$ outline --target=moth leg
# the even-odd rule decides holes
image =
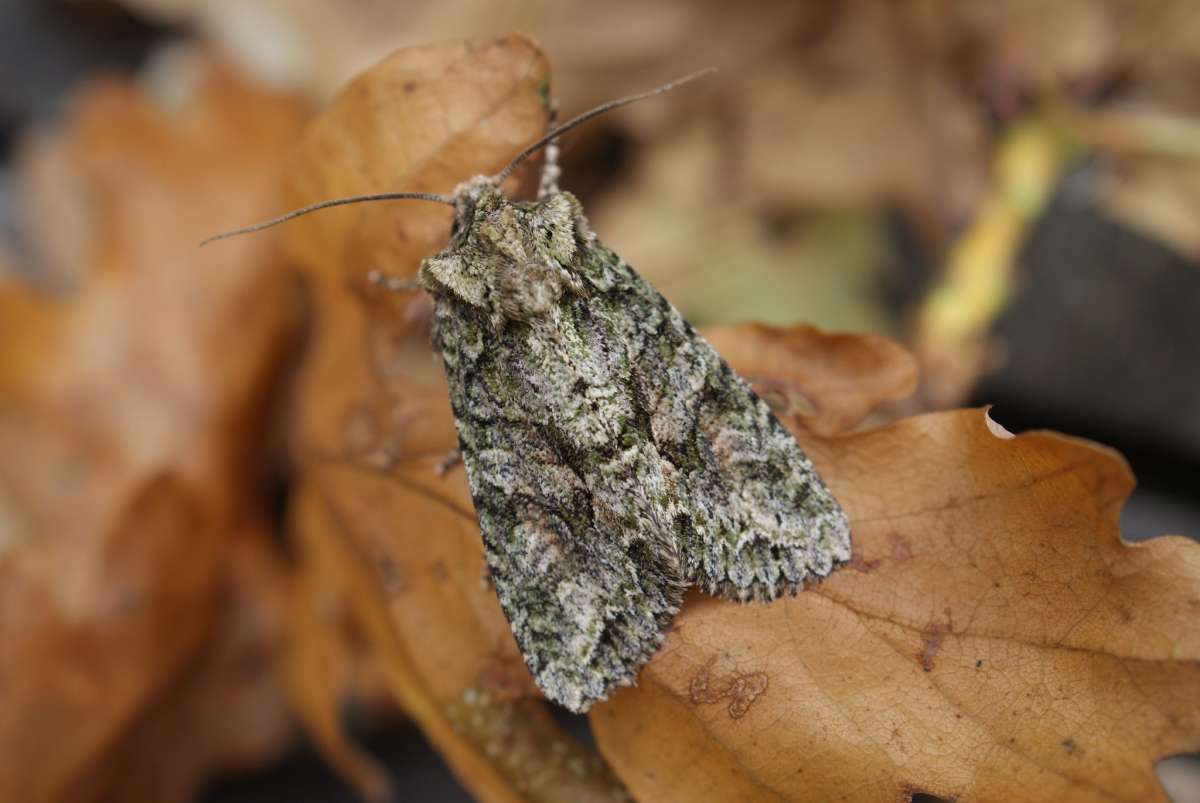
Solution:
[[[435,469],[436,476],[443,476],[456,466],[462,462],[462,454],[460,449],[456,447],[448,452]]]
[[[556,137],[546,145],[544,151],[544,158],[541,173],[537,198],[541,200],[548,195],[559,193],[558,180],[561,175],[561,170],[558,164],[559,150],[558,141]],[[549,101],[548,122],[548,130],[553,130],[557,123],[558,109],[558,101],[552,97]]]
[[[406,293],[419,289],[420,286],[415,277],[405,278],[387,276],[378,270],[371,270],[366,277],[371,284],[392,292],[401,293]]]
[[[485,560],[481,569],[480,582],[481,589],[485,591],[494,591],[495,585],[490,569],[485,558]]]

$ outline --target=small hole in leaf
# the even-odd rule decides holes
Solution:
[[[1193,754],[1168,757],[1158,762],[1155,767],[1156,773],[1165,793],[1173,803],[1200,803],[1200,755]]]
[[[993,435],[999,439],[1004,440],[1008,440],[1015,437],[1012,431],[999,422],[993,415],[990,409],[985,414],[986,425]]]
[[[940,797],[926,793],[914,793],[910,799],[914,803],[953,803],[950,799]]]

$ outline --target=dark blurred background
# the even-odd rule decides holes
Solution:
[[[596,230],[698,323],[753,319],[882,332],[910,346],[923,362],[924,379],[908,410],[991,404],[993,417],[1012,431],[1048,428],[1110,444],[1126,456],[1139,482],[1121,517],[1126,539],[1172,533],[1200,537],[1200,8],[1193,2],[964,3],[952,11],[946,3],[775,3],[758,16],[711,3],[617,4],[600,9],[580,3],[473,8],[464,5],[187,0],[0,0],[0,243],[14,269],[35,276],[42,270],[32,238],[55,230],[55,220],[23,220],[17,167],[31,130],[58,125],[70,94],[102,73],[136,74],[152,82],[181,42],[202,42],[245,79],[317,108],[354,72],[401,44],[514,29],[530,33],[546,47],[566,114],[712,63],[721,69],[696,95],[668,97],[601,120],[566,142],[564,185],[583,196]],[[208,784],[206,803],[352,800],[354,794],[305,746],[261,768]],[[355,731],[395,778],[403,800],[469,800],[414,728],[380,718],[359,721]],[[586,741],[586,724],[568,723]]]

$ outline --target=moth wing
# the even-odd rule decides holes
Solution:
[[[593,701],[606,698],[614,687],[630,682],[636,671],[660,645],[668,621],[678,609],[685,587],[679,562],[664,557],[675,549],[669,529],[636,530],[603,522],[603,518],[636,515],[643,521],[655,521],[661,512],[595,511],[600,502],[539,432],[526,431],[514,437],[512,427],[496,427],[487,445],[464,443],[463,454],[467,464],[490,572],[501,604],[534,678],[548,698],[576,712],[586,711]],[[634,505],[645,498],[644,489],[655,484],[654,469],[635,448],[615,458],[614,475],[625,479],[625,496]]]
[[[472,348],[474,331],[487,331],[477,314],[461,307],[438,319],[462,454],[484,542],[486,559],[499,599],[534,679],[549,699],[579,713],[620,685],[631,683],[638,669],[655,651],[687,588],[675,535],[677,508],[653,443],[634,428],[625,433],[607,431],[627,417],[614,412],[631,405],[628,361],[602,348],[598,333],[582,334],[560,352],[518,336],[519,328],[492,338],[487,348]],[[564,337],[604,321],[563,322]],[[611,372],[625,376],[623,383],[612,380]]]
[[[634,374],[649,413],[651,430],[658,450],[675,471],[684,518],[678,536],[686,578],[708,592],[738,600],[767,599],[798,590],[806,580],[821,578],[850,558],[850,529],[842,510],[799,445],[769,408],[660,294],[630,271],[632,285],[643,309],[657,312],[638,316],[639,326],[653,332],[654,347],[638,350]]]

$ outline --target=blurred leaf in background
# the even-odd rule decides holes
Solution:
[[[283,579],[262,489],[268,472],[269,404],[298,319],[295,295],[266,241],[238,243],[214,260],[195,251],[195,241],[230,214],[257,216],[272,204],[281,150],[295,137],[305,112],[303,104],[249,87],[201,51],[179,50],[140,83],[121,78],[101,79],[76,93],[60,124],[30,133],[16,159],[36,287],[7,278],[0,287],[0,475],[8,520],[19,522],[19,534],[0,537],[0,753],[0,800],[188,800],[214,769],[251,765],[279,754],[292,728],[278,669],[283,633]]]

